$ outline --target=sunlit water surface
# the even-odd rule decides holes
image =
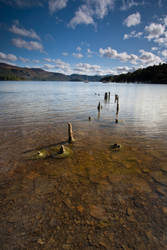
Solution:
[[[64,82],[0,82],[0,161],[2,206],[1,215],[3,225],[0,232],[2,236],[1,244],[4,249],[16,248],[39,249],[82,249],[166,249],[167,241],[167,137],[167,85],[154,84],[136,84]],[[25,159],[24,154],[30,151],[47,147],[51,145],[66,143],[68,138],[67,129],[67,122],[72,122],[75,140],[74,144],[68,145],[74,153],[70,158],[59,160],[52,158],[34,161]],[[115,123],[116,111],[115,94],[119,94],[119,109],[117,113],[118,123]],[[119,151],[112,151],[110,146],[116,143],[122,146]],[[110,100],[105,103],[104,98],[104,92],[111,92]],[[96,110],[99,102],[103,105],[100,113]],[[90,115],[91,121],[87,120]]]

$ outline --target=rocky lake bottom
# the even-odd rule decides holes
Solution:
[[[26,152],[48,146],[66,143],[67,139],[67,124],[63,123],[45,128],[24,128],[24,135],[17,129],[7,131],[8,143],[3,143],[7,140],[1,130],[0,136],[2,157],[1,162],[0,195],[1,201],[0,208],[1,226],[0,230],[1,240],[1,249],[130,249],[165,249],[167,244],[167,170],[165,145],[160,141],[146,140],[141,134],[138,138],[131,130],[130,135],[123,130],[121,135],[121,125],[117,124],[108,127],[102,122],[95,126],[93,121],[87,121],[80,123],[74,123],[73,130],[76,141],[72,144],[65,144],[74,152],[70,157],[63,159],[48,158],[35,160],[25,158]],[[118,150],[112,150],[110,146],[118,142],[122,147]],[[8,167],[8,171],[2,171],[5,163]]]

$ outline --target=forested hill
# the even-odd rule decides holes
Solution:
[[[156,83],[160,83],[167,84],[167,64],[161,64],[157,66],[151,66],[143,69],[139,69],[131,73],[117,75],[115,76],[110,76],[102,78],[102,80],[100,81],[107,82],[131,82]]]
[[[42,69],[38,68],[28,68],[15,66],[3,63],[0,63],[0,80],[14,80],[39,81],[86,81],[84,80],[93,81],[100,81],[102,77],[103,76],[91,76],[76,74],[71,75],[67,75],[59,73],[52,72],[48,72]]]

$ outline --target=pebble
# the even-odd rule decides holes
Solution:
[[[98,219],[104,219],[105,221],[106,217],[105,211],[102,207],[98,206],[92,205],[90,207],[90,215],[95,218]]]

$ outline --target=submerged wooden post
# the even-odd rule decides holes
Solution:
[[[104,100],[107,101],[108,97],[108,93],[106,92],[105,91]]]
[[[120,112],[119,111],[119,103],[117,101],[116,113]]]
[[[117,99],[117,101],[116,114],[115,124],[116,123],[118,123],[118,119],[119,109],[119,103]]]
[[[97,107],[98,111],[99,112],[100,112],[101,106],[100,101]]]
[[[73,138],[72,124],[70,123],[68,123],[68,139],[69,143],[71,143],[75,141],[74,136]]]
[[[115,104],[116,102],[119,103],[119,97],[116,93],[115,96]]]

